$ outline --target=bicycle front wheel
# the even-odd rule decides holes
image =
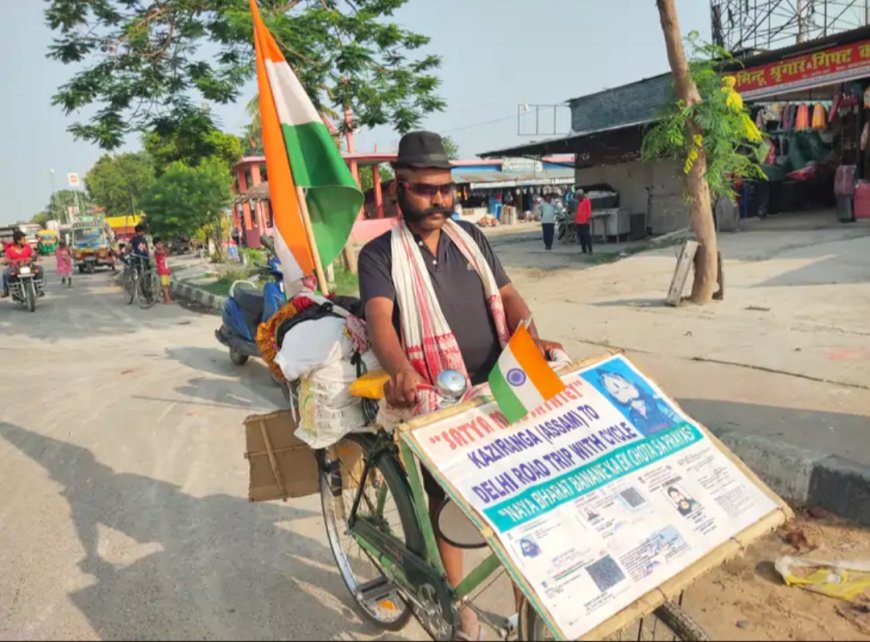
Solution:
[[[137,295],[137,301],[141,309],[147,309],[151,307],[156,303],[158,295],[160,291],[160,283],[158,275],[152,270],[141,275],[138,280]]]
[[[365,435],[350,435],[328,451],[323,451],[320,489],[324,517],[329,543],[342,580],[350,593],[356,609],[365,620],[385,630],[396,631],[405,626],[411,614],[411,609],[382,565],[372,559],[349,532],[348,520],[360,484],[363,468],[363,458],[375,440]],[[404,544],[412,551],[423,551],[423,537],[416,519],[408,487],[395,458],[385,451],[372,462],[365,480],[356,516],[374,525],[381,531]]]
[[[671,601],[665,603],[648,616],[639,620],[608,638],[610,640],[669,641],[701,642],[709,639],[706,632],[678,603]],[[534,642],[556,639],[542,619],[525,598],[520,610],[519,625],[519,639]]]

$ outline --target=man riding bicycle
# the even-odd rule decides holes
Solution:
[[[384,393],[389,407],[420,414],[436,409],[434,384],[440,371],[450,369],[460,371],[473,386],[484,382],[514,329],[531,314],[528,307],[513,285],[482,232],[471,223],[451,221],[456,190],[441,137],[429,131],[407,133],[400,141],[397,159],[394,163],[396,196],[402,216],[395,228],[367,243],[359,257],[360,290],[372,348],[382,368],[391,376]],[[439,547],[450,586],[457,586],[463,576],[462,551],[439,539]],[[447,494],[424,469],[424,480],[433,519]],[[460,634],[474,638],[480,630],[476,614],[467,607],[460,611]],[[534,324],[529,329],[543,354],[562,347],[557,343],[538,339]]]
[[[125,251],[127,259],[126,263],[141,273],[146,268],[149,266],[150,258],[150,251],[148,242],[145,235],[147,229],[145,225],[141,223],[135,226],[134,230],[135,234],[130,240],[129,244],[125,247]]]

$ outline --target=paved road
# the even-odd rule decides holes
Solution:
[[[247,414],[273,410],[283,400],[260,362],[236,369],[212,337],[217,317],[194,314],[175,305],[142,310],[126,305],[107,274],[79,277],[72,291],[53,284],[33,315],[7,301],[0,302],[0,490],[0,638],[244,639],[257,638],[366,638],[379,634],[353,617],[324,539],[320,514],[314,497],[288,504],[252,504],[246,500],[247,478],[242,421]]]

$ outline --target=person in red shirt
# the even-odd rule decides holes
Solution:
[[[592,254],[592,240],[590,228],[592,211],[591,202],[582,189],[578,189],[576,193],[577,207],[576,205],[575,222],[576,229],[581,245],[582,253],[588,253]]]
[[[1,298],[5,298],[9,296],[9,292],[8,285],[12,267],[32,262],[38,258],[34,253],[32,248],[27,241],[26,236],[21,230],[15,230],[13,234],[13,242],[5,247],[5,263],[9,266],[4,270],[2,279],[3,283],[3,292]],[[36,280],[44,280],[44,273],[41,266],[35,265],[34,270]],[[40,289],[40,295],[44,294]]]
[[[162,239],[156,238],[154,241],[155,250],[154,257],[157,273],[159,275],[163,294],[163,303],[167,304],[171,303],[170,294],[170,279],[171,271],[167,263],[167,259],[168,253],[163,243]]]

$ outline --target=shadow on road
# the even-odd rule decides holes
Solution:
[[[165,348],[165,356],[195,370],[223,377],[232,377],[233,380],[199,377],[189,380],[187,385],[176,388],[177,392],[184,395],[223,405],[233,405],[245,408],[260,408],[256,395],[266,400],[274,407],[284,407],[285,401],[279,386],[275,383],[268,368],[261,360],[252,358],[242,366],[233,365],[229,360],[227,350],[221,346],[210,348],[186,346]]]
[[[78,567],[95,578],[94,584],[71,593],[68,598],[86,616],[99,639],[260,639],[293,638],[324,639],[352,633],[371,635],[376,632],[361,623],[347,605],[350,601],[338,577],[328,548],[320,541],[289,530],[289,524],[306,519],[318,519],[314,529],[321,528],[318,513],[274,503],[254,503],[227,495],[193,497],[176,485],[137,474],[121,473],[98,461],[90,450],[0,421],[0,436],[44,468],[69,504],[72,521],[85,554]],[[109,562],[100,554],[106,550],[107,528],[143,544],[159,545],[159,549],[124,565]]]
[[[165,349],[165,356],[192,369],[222,376],[243,376],[253,373],[258,377],[269,377],[269,370],[261,360],[252,358],[242,366],[237,366],[229,362],[228,349],[218,343],[215,338],[215,346],[206,348],[193,346],[171,347]]]

